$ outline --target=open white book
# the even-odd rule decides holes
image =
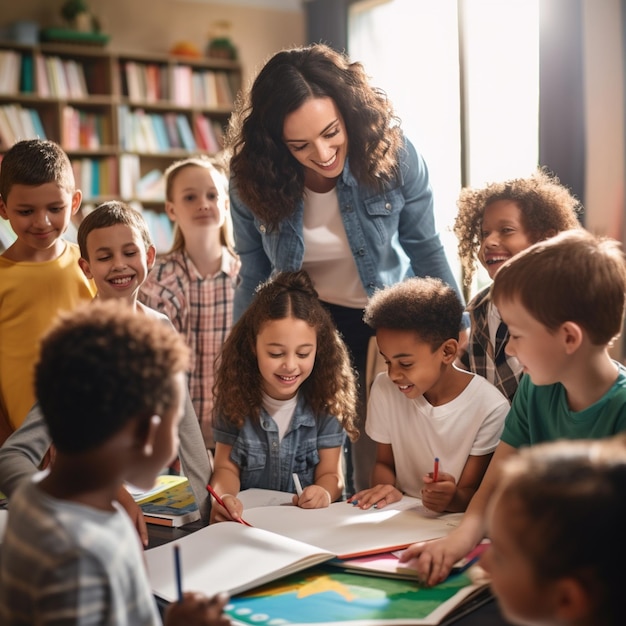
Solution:
[[[431,539],[446,535],[460,520],[460,514],[436,516],[426,510],[418,499],[406,497],[400,502],[380,510],[372,509],[365,511],[344,502],[338,502],[325,509],[306,510],[290,505],[257,507],[244,510],[244,517],[253,527],[231,522],[212,524],[174,542],[147,550],[145,554],[152,588],[155,595],[171,602],[177,598],[177,588],[174,572],[173,544],[180,545],[183,589],[201,591],[209,595],[222,591],[236,594],[335,558],[376,553],[404,547],[416,541]]]
[[[275,506],[257,507],[244,510],[244,518],[254,527],[271,531],[279,535],[307,543],[330,552],[339,558],[343,559],[400,549],[416,542],[445,536],[459,524],[462,514],[452,514],[438,515],[425,508],[419,499],[406,496],[400,501],[380,509],[363,510],[346,502],[337,502],[323,509],[304,509],[294,506],[281,506],[278,510]]]

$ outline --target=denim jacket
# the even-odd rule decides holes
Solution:
[[[319,449],[343,446],[345,434],[339,421],[333,415],[325,415],[317,418],[300,393],[290,425],[280,442],[278,426],[269,414],[262,408],[258,422],[247,418],[240,429],[218,417],[214,424],[214,437],[216,442],[232,446],[230,458],[240,469],[240,489],[259,488],[291,492],[295,493],[292,473],[297,473],[303,487],[313,484],[315,469],[319,461]]]
[[[405,149],[400,151],[399,175],[396,181],[387,185],[382,193],[369,190],[358,184],[349,169],[348,160],[336,184],[341,214],[347,236],[363,286],[370,296],[378,289],[401,281],[410,275],[437,277],[454,287],[462,298],[435,227],[432,192],[426,164],[410,142],[405,138]],[[304,253],[303,224],[304,202],[300,200],[291,216],[280,223],[278,228],[271,230],[243,204],[237,193],[237,180],[233,178],[230,185],[230,203],[237,252],[241,260],[240,281],[235,291],[234,318],[238,319],[251,301],[257,286],[278,271],[295,271],[301,269]]]

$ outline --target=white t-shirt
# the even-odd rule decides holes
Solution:
[[[328,192],[319,193],[306,189],[304,196],[303,233],[305,249],[302,267],[309,275],[322,301],[351,308],[364,308],[367,303],[367,294],[360,279],[355,261],[348,241],[340,211],[337,191],[335,187]]]
[[[262,403],[263,407],[274,420],[278,426],[279,436],[281,442],[290,424],[297,405],[298,397],[297,393],[292,398],[285,400],[279,400],[271,397],[264,392],[262,395]]]
[[[385,371],[376,377],[371,389],[366,422],[366,432],[377,443],[391,444],[395,463],[396,487],[407,495],[419,497],[423,486],[423,476],[433,471],[434,458],[438,457],[440,461],[440,470],[453,475],[458,482],[469,455],[480,456],[493,452],[498,443],[509,408],[509,402],[497,388],[480,376],[475,375],[462,393],[450,402],[440,406],[433,406],[422,396],[410,400],[398,390]]]

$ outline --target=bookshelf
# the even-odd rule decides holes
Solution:
[[[83,205],[95,205],[110,199],[119,199],[157,211],[163,208],[163,185],[158,176],[173,161],[192,153],[212,154],[220,150],[223,133],[241,83],[241,67],[236,61],[214,58],[189,58],[169,55],[115,52],[88,45],[42,43],[32,46],[0,41],[0,157],[17,140],[43,136],[61,144],[71,159],[79,187],[83,192]]]

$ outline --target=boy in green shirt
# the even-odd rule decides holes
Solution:
[[[610,358],[609,350],[612,340],[622,331],[626,289],[626,264],[619,242],[609,239],[600,239],[581,229],[563,232],[551,239],[537,243],[509,260],[496,274],[492,289],[492,297],[509,329],[510,337],[506,350],[523,364],[524,374],[506,419],[503,434],[481,485],[470,502],[461,524],[443,539],[413,545],[402,554],[401,561],[415,568],[426,583],[435,585],[446,578],[453,564],[471,550],[485,535],[485,513],[490,497],[498,483],[501,463],[521,447],[558,439],[582,439],[607,437],[626,430],[626,368]]]

